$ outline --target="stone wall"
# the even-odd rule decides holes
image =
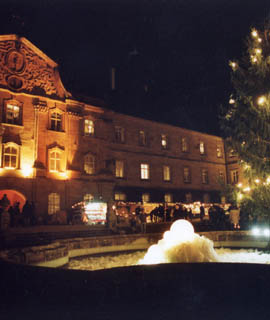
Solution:
[[[39,266],[59,267],[68,263],[69,258],[79,256],[110,252],[124,251],[146,249],[157,242],[161,237],[161,234],[149,234],[143,235],[136,234],[132,235],[126,235],[84,238],[78,238],[61,240],[49,245],[31,247],[16,249],[5,250],[0,252],[0,259],[8,260],[8,261],[21,264],[27,264]],[[265,248],[268,240],[263,237],[255,237],[248,231],[241,231],[237,232],[229,231],[219,231],[215,232],[205,232],[200,234],[214,241],[214,247],[234,247],[257,248]]]

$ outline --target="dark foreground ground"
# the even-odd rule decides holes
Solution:
[[[48,320],[61,319],[65,320],[76,319],[153,319],[157,320],[166,319],[227,319],[270,319],[270,267],[266,265],[240,264],[218,264],[214,263],[194,264],[173,264],[150,266],[140,266],[99,271],[81,271],[35,267],[9,264],[5,262],[0,262],[0,319],[27,319]]]

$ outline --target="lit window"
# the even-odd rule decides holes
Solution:
[[[222,151],[221,146],[217,146],[217,157],[220,158],[222,157]]]
[[[168,136],[164,134],[162,134],[161,137],[161,145],[163,149],[168,149]]]
[[[224,172],[223,171],[219,171],[219,172],[218,176],[220,181],[223,182],[225,181],[224,176]]]
[[[60,152],[56,151],[51,151],[50,154],[50,171],[55,171],[59,172],[60,170],[60,166],[61,156]]]
[[[123,193],[115,193],[114,195],[114,199],[117,201],[125,201],[126,199],[126,195]]]
[[[235,151],[232,149],[230,149],[229,153],[229,157],[235,157],[236,155]]]
[[[119,143],[124,143],[125,141],[125,132],[124,128],[117,126],[115,128],[115,141]]]
[[[172,194],[166,193],[164,196],[164,201],[167,203],[172,203],[173,201],[173,199]]]
[[[143,195],[142,193],[142,201],[143,203],[147,203],[150,202],[150,195],[148,193],[144,193]]]
[[[7,103],[6,110],[6,123],[19,125],[20,123],[20,107],[16,105],[8,104]]]
[[[146,145],[146,137],[145,132],[141,130],[140,132],[139,130],[139,145],[144,146]]]
[[[62,127],[62,115],[60,113],[54,112],[51,115],[51,130],[57,131],[61,131]]]
[[[95,157],[92,155],[89,154],[84,156],[84,169],[85,173],[90,174],[94,174],[95,172]]]
[[[14,169],[18,167],[18,147],[12,146],[8,144],[9,145],[4,146],[3,161],[3,167],[5,168]]]
[[[148,180],[150,175],[149,174],[149,164],[141,164],[141,179],[144,180]]]
[[[93,201],[94,197],[92,194],[85,194],[83,200],[83,201],[87,203],[88,202],[89,202]]]
[[[181,140],[181,146],[182,152],[187,152],[188,151],[188,147],[187,138],[186,137],[182,137]]]
[[[199,145],[200,154],[202,155],[205,154],[205,147],[204,142],[201,141]]]
[[[238,170],[232,170],[231,173],[231,180],[233,184],[238,183],[239,177]]]
[[[209,180],[208,182],[208,170],[206,169],[202,169],[201,173],[202,183],[204,184],[208,184]]]
[[[56,193],[50,193],[48,197],[48,214],[50,215],[55,213],[59,211],[60,209],[60,195]]]
[[[191,178],[190,169],[189,167],[184,167],[183,169],[183,173],[184,183],[189,183],[191,182]]]
[[[84,124],[84,134],[88,136],[93,135],[94,135],[94,124],[93,120],[85,119]]]
[[[168,166],[163,166],[163,180],[165,181],[169,181],[171,180],[170,167]]]
[[[124,162],[121,160],[116,160],[115,163],[115,176],[118,178],[123,178],[124,176]]]

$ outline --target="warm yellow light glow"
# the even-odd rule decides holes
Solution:
[[[252,189],[249,187],[247,187],[243,189],[243,191],[248,192]]]
[[[244,170],[246,170],[250,169],[250,165],[246,164],[244,166]]]
[[[263,41],[261,40],[263,39],[259,38],[256,40],[260,43]]]
[[[11,167],[4,167],[4,169],[9,170],[15,170],[17,168]]]
[[[254,63],[256,63],[258,60],[256,56],[251,55],[251,61]]]
[[[241,200],[243,199],[243,194],[241,193],[238,194],[238,199]]]
[[[259,105],[263,105],[266,101],[266,100],[265,96],[262,96],[258,98],[258,103]]]
[[[24,165],[22,168],[22,173],[24,177],[29,177],[31,176],[33,172],[33,168],[29,165]]]
[[[243,186],[242,183],[239,183],[237,186],[240,188]]]
[[[237,63],[232,61],[230,61],[229,64],[233,70],[234,72],[237,68]]]
[[[254,183],[258,183],[256,184],[260,183],[260,180],[258,179],[253,180],[256,182]]]
[[[256,38],[258,35],[258,33],[256,29],[253,29],[251,33],[252,37]]]
[[[270,182],[270,177],[269,177],[266,179],[266,183],[269,184]]]
[[[235,102],[236,101],[232,98],[230,98],[229,103],[230,104],[234,104]]]
[[[256,48],[255,51],[257,54],[261,54],[262,53],[262,49],[260,48]]]
[[[59,172],[59,175],[65,179],[68,179],[68,172],[66,171],[62,172]]]

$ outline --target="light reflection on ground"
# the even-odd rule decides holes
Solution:
[[[128,253],[106,254],[101,256],[90,256],[82,258],[74,258],[69,261],[68,269],[85,270],[91,270],[108,269],[110,268],[137,265],[139,260],[143,258],[146,252],[147,251],[138,251],[134,252]],[[249,249],[241,249],[237,250],[233,249],[216,249],[217,255],[218,253],[219,262],[244,263],[255,263],[270,264],[270,254],[257,250]]]

